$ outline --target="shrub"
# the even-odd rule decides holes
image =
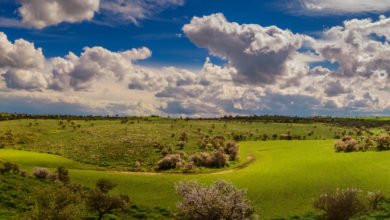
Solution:
[[[4,163],[2,168],[0,168],[0,173],[3,174],[12,172],[15,173],[19,173],[20,169],[19,171],[19,166],[16,164],[8,162],[6,162]]]
[[[381,136],[376,138],[377,148],[377,150],[383,151],[384,150],[390,150],[390,135],[385,135],[387,136]]]
[[[182,166],[182,170],[184,173],[188,173],[194,170],[195,166],[193,162],[191,161],[186,163]]]
[[[376,210],[378,210],[381,202],[385,200],[386,199],[384,194],[380,191],[376,191],[378,192],[369,192],[367,197],[368,199],[369,204],[371,209]]]
[[[34,197],[33,196],[34,204],[33,208],[27,219],[38,220],[44,219],[47,220],[70,220],[83,219],[85,207],[80,194],[71,190],[67,187],[54,185],[48,188],[44,188],[38,191]]]
[[[359,195],[360,190],[348,188],[350,189],[341,190],[339,189],[334,193],[327,193],[323,194],[315,201],[314,206],[315,208],[320,210],[324,212],[324,219],[335,220],[347,220],[364,210],[364,204]]]
[[[227,164],[228,160],[228,157],[224,152],[220,151],[215,151],[211,156],[209,166],[213,167],[217,167],[218,168],[223,167]]]
[[[65,185],[70,183],[70,178],[68,172],[69,171],[65,168],[61,166],[57,168],[57,173],[56,171],[58,178],[58,180],[64,184],[65,184]]]
[[[158,165],[159,169],[167,170],[168,169],[172,169],[176,168],[177,164],[182,162],[181,156],[178,154],[171,154],[167,155],[159,161],[158,160]]]
[[[33,174],[36,178],[41,179],[46,179],[50,172],[49,171],[47,168],[37,167],[35,167],[33,171]]]
[[[369,137],[363,137],[357,146],[357,150],[364,151],[370,150],[371,149],[375,147],[375,143],[373,139]]]
[[[218,149],[224,147],[225,139],[223,136],[216,136],[212,138],[211,143],[214,149]]]
[[[183,132],[180,134],[179,141],[186,142],[188,141],[188,134],[185,132]]]
[[[357,146],[358,142],[353,138],[348,136],[349,137],[344,137],[343,139],[336,142],[334,146],[337,153],[338,152],[350,152],[355,151],[357,150]]]
[[[186,143],[185,141],[178,141],[177,145],[181,150],[185,148],[184,147]]]
[[[230,156],[230,160],[235,161],[239,159],[238,153],[239,151],[239,146],[236,142],[232,141],[228,141],[228,143],[227,141],[224,147],[224,152]]]
[[[58,179],[58,175],[55,173],[48,173],[47,177],[45,177],[49,180],[54,182],[55,181]]]
[[[191,155],[189,159],[194,165],[199,167],[202,166],[209,166],[211,159],[211,157],[209,153],[205,152],[202,152],[198,153]]]
[[[28,175],[28,171],[26,170],[20,170],[20,174],[22,177],[26,177]]]
[[[253,213],[253,209],[250,201],[246,197],[246,191],[238,189],[230,183],[222,180],[219,180],[209,186],[200,185],[197,181],[185,182],[176,183],[176,192],[183,198],[177,205],[179,219],[197,220],[210,219],[248,219]]]

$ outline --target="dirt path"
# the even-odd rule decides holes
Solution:
[[[116,173],[134,175],[193,175],[212,174],[223,174],[235,172],[235,171],[243,169],[247,167],[256,160],[255,156],[251,154],[247,156],[247,161],[233,168],[229,169],[220,170],[216,171],[210,171],[198,173],[189,173],[173,172],[169,173],[159,172],[142,172],[124,171],[103,171],[105,172]]]

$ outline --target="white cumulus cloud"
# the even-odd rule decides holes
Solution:
[[[22,17],[22,21],[25,25],[39,29],[41,29],[51,25],[55,25],[64,22],[69,22],[74,23],[92,19],[99,8],[100,0],[19,0],[22,6],[18,9],[20,14]]]
[[[299,7],[308,13],[315,15],[315,13],[335,14],[340,13],[352,13],[373,12],[385,12],[390,10],[390,0],[345,0],[341,1],[337,0],[297,0]]]

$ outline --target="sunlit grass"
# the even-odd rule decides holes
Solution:
[[[17,162],[28,168],[35,166],[43,166],[54,167],[58,165],[64,165],[71,169],[70,173],[74,181],[91,187],[98,178],[104,177],[109,178],[118,183],[117,191],[128,193],[136,204],[153,207],[158,206],[173,209],[178,198],[174,191],[174,182],[186,179],[196,179],[203,182],[211,182],[217,179],[227,179],[239,187],[248,189],[248,194],[260,214],[267,218],[303,213],[311,210],[312,202],[321,192],[337,188],[354,187],[369,191],[382,190],[389,195],[390,173],[390,152],[335,153],[333,149],[333,140],[307,141],[271,141],[247,142],[241,143],[241,157],[245,156],[250,153],[256,156],[256,161],[246,168],[232,172],[213,174],[185,175],[161,174],[130,174],[85,170],[79,170],[86,168],[84,165],[53,155],[4,150],[0,150],[0,159]]]

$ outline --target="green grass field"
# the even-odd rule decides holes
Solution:
[[[292,136],[298,136],[303,139],[332,139],[336,133],[344,131],[349,132],[354,130],[322,124],[291,124],[235,121],[227,122],[216,120],[181,120],[157,118],[138,118],[122,123],[118,120],[111,121],[105,120],[88,121],[82,120],[69,121],[63,120],[13,120],[0,122],[0,145],[2,140],[10,140],[5,142],[6,148],[18,149],[55,154],[86,164],[96,165],[105,169],[122,170],[129,170],[140,169],[135,167],[136,162],[139,161],[143,170],[150,171],[156,168],[156,163],[162,156],[162,151],[168,150],[181,151],[177,145],[181,133],[185,131],[188,135],[188,141],[183,150],[188,154],[201,151],[197,142],[206,136],[223,136],[228,139],[232,139],[236,136],[241,136],[246,140],[262,140],[265,134],[269,140],[274,135],[278,136],[290,132]]]
[[[202,182],[211,182],[217,179],[225,179],[230,181],[240,188],[247,188],[249,197],[253,202],[258,213],[266,219],[299,214],[312,210],[312,201],[322,192],[338,188],[355,187],[363,190],[372,191],[380,190],[389,195],[390,191],[390,152],[335,153],[333,149],[334,140],[308,140],[304,141],[253,141],[241,143],[241,157],[252,154],[256,157],[256,161],[245,168],[240,170],[225,171],[220,173],[188,175],[182,174],[122,173],[116,172],[89,170],[96,168],[54,155],[4,149],[0,151],[0,159],[18,163],[24,168],[31,169],[36,166],[43,166],[54,168],[59,165],[63,165],[69,168],[73,181],[92,187],[97,179],[103,177],[109,178],[118,183],[116,191],[128,193],[134,202],[140,205],[151,207],[158,206],[174,210],[178,197],[174,191],[174,183],[181,180],[196,179]]]

